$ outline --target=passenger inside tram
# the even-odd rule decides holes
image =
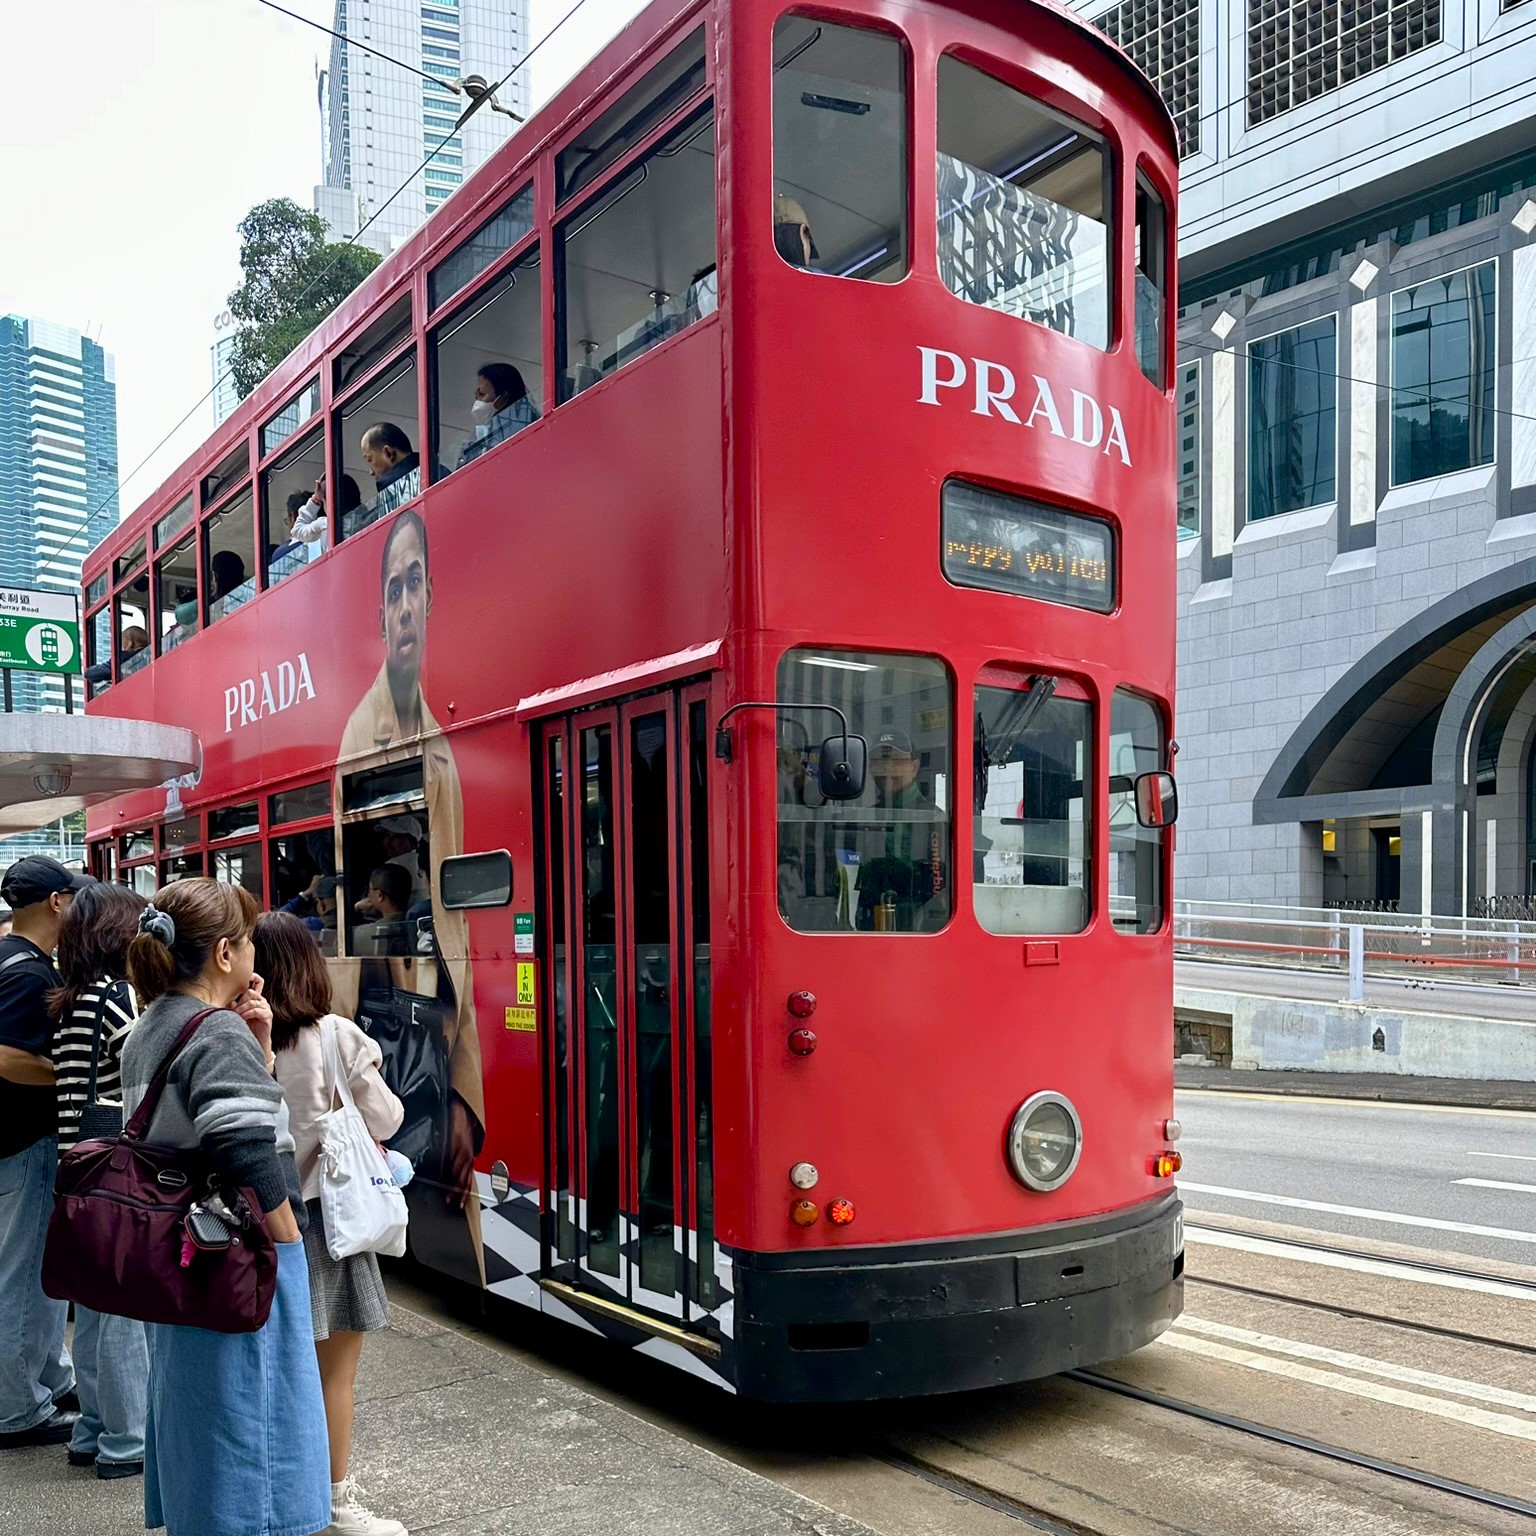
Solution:
[[[792,266],[808,268],[820,258],[806,213],[798,201],[784,194],[776,194],[774,201],[774,242],[779,254]]]
[[[394,422],[384,421],[369,427],[361,439],[361,453],[369,471],[375,477],[376,495],[372,508],[373,519],[383,516],[420,492],[420,460],[407,434]]]
[[[461,445],[455,468],[460,468],[538,419],[539,413],[530,396],[521,372],[511,364],[486,361],[477,370],[471,414],[474,422],[474,432]]]

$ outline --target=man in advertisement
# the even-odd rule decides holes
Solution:
[[[484,1140],[484,1091],[473,995],[467,914],[441,905],[442,861],[462,854],[464,842],[462,790],[453,752],[426,703],[420,683],[432,597],[427,533],[416,511],[401,512],[391,526],[382,553],[380,623],[385,655],[378,676],[354,710],[343,733],[333,794],[339,864],[350,894],[361,895],[395,840],[408,816],[343,824],[344,784],[351,775],[381,766],[420,762],[425,805],[428,891],[407,910],[408,943],[378,925],[349,929],[345,963],[338,966],[337,1008],[353,1016],[382,1045],[384,1077],[407,1105],[406,1121],[392,1144],[417,1163],[417,1176],[407,1188],[414,1251],[472,1283],[484,1283],[484,1266],[473,1162]]]

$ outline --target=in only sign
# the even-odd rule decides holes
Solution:
[[[80,637],[77,599],[71,595],[45,591],[0,587],[0,667],[56,673],[79,673],[80,669]]]

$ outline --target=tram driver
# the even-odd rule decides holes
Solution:
[[[940,812],[919,783],[920,758],[906,732],[895,728],[882,731],[871,744],[870,771],[875,787],[876,817],[859,831],[856,927],[862,930],[891,931],[922,931],[943,925],[945,903],[933,901],[944,882],[945,839]]]

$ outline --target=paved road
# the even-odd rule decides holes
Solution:
[[[1204,1210],[1433,1249],[1536,1266],[1536,1115],[1345,1101],[1333,1102],[1189,1091],[1177,1094],[1178,1112],[1184,1125],[1182,1191],[1192,1221]],[[1302,1202],[1348,1208],[1319,1211]]]
[[[1393,1009],[1536,1022],[1536,986],[1513,987],[1440,980],[1405,979],[1366,976],[1365,1001],[1372,1005]],[[1338,1002],[1347,996],[1347,976],[1341,973],[1274,966],[1205,962],[1178,957],[1175,961],[1175,987],[1209,988],[1310,1001]]]

